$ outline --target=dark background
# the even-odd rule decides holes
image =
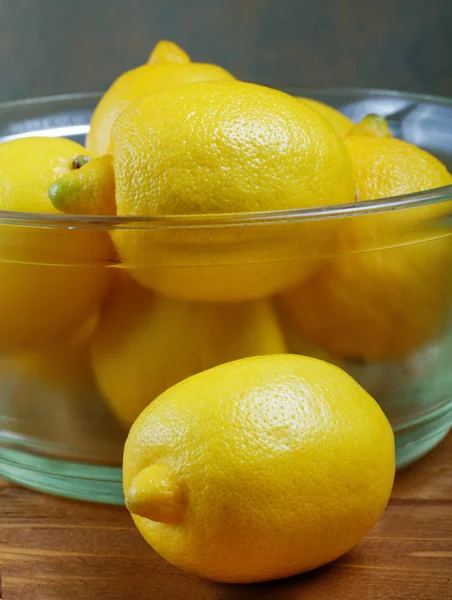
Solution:
[[[24,97],[105,89],[119,73],[145,61],[154,44],[161,38],[175,40],[196,60],[221,64],[239,78],[277,85],[287,84],[370,86],[452,95],[452,0],[115,0],[0,0],[0,101]]]

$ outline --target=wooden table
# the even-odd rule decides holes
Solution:
[[[3,600],[129,600],[254,600],[452,600],[452,438],[452,434],[427,457],[398,474],[391,502],[384,517],[371,533],[358,547],[336,562],[312,573],[283,581],[254,585],[219,585],[185,575],[162,560],[141,539],[125,509],[59,499],[19,488],[0,480],[0,567],[3,579]]]

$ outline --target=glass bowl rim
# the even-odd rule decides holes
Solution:
[[[105,228],[198,229],[224,228],[291,223],[383,213],[395,210],[413,208],[452,200],[452,184],[443,187],[410,194],[381,199],[318,207],[277,211],[271,211],[193,215],[145,216],[98,216],[6,211],[0,211],[0,224],[29,226],[85,228]],[[317,94],[329,94],[340,96],[356,95],[363,98],[376,97],[401,97],[409,100],[427,102],[452,107],[452,99],[440,96],[375,88],[349,87],[311,87],[293,84],[285,86],[270,86],[290,93],[296,90],[304,95]],[[97,101],[101,96],[102,92],[88,92],[36,97],[0,103],[0,112],[32,104],[44,104],[78,100]]]

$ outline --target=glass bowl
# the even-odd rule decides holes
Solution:
[[[452,264],[452,239],[449,216],[452,212],[452,186],[413,195],[321,209],[230,215],[145,218],[74,217],[0,211],[0,476],[32,488],[69,497],[122,504],[121,469],[122,448],[130,424],[144,406],[176,381],[216,364],[250,355],[286,352],[301,353],[328,360],[344,368],[374,396],[388,416],[395,432],[398,468],[412,462],[433,448],[452,427]],[[335,106],[356,121],[370,112],[386,116],[394,135],[430,151],[452,168],[452,100],[390,91],[355,89],[312,89],[291,87],[284,90],[298,96],[309,96]],[[83,144],[98,93],[28,100],[0,105],[0,141],[35,135],[68,137]],[[111,241],[117,239],[143,248],[139,261],[120,260]],[[89,294],[91,308],[75,315],[70,311]]]

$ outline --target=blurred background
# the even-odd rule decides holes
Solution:
[[[285,0],[0,0],[0,101],[51,94],[103,90],[123,71],[146,61],[151,49],[159,39],[170,39],[177,42],[196,60],[221,64],[239,78],[275,85],[302,84],[319,86],[338,85],[392,88],[452,96],[452,0]]]

